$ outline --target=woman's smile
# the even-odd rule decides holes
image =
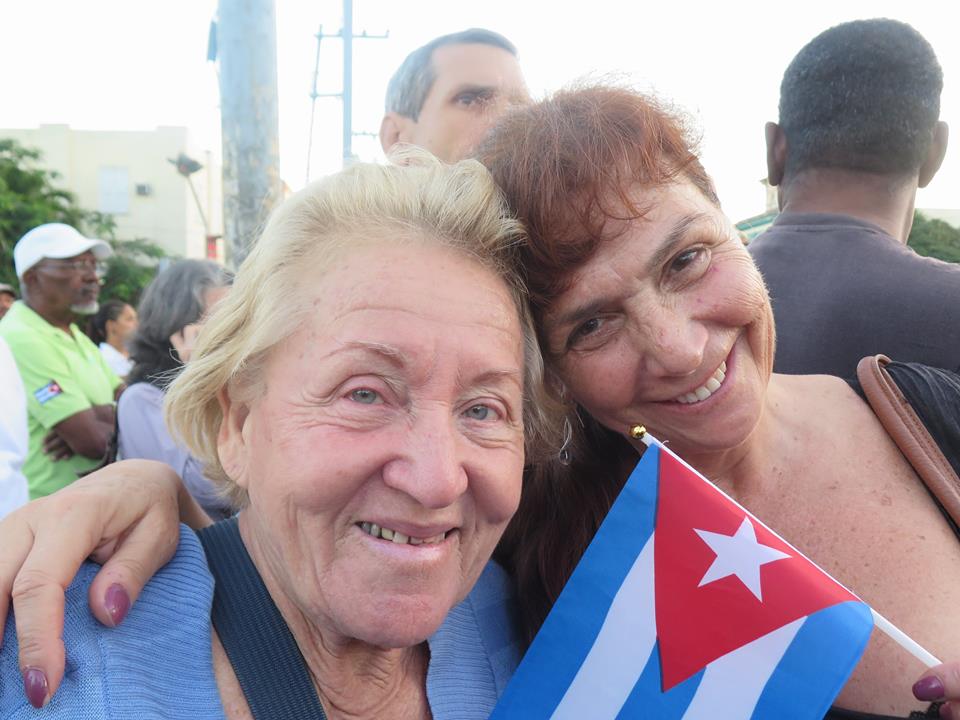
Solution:
[[[378,561],[384,563],[383,571],[389,572],[392,566],[416,565],[418,573],[422,573],[430,566],[442,566],[456,557],[461,538],[459,530],[454,528],[431,535],[410,535],[371,523],[365,522],[354,526],[363,548],[377,557]]]
[[[735,385],[735,372],[736,362],[735,357],[736,343],[729,353],[707,377],[706,381],[700,380],[698,384],[689,389],[681,391],[671,399],[658,402],[658,407],[685,413],[697,413],[711,411],[717,404],[721,403]],[[692,386],[693,382],[687,385]],[[702,378],[703,374],[698,375]]]
[[[448,533],[453,532],[454,528],[439,530],[435,528],[429,529],[420,529],[404,532],[395,528],[399,523],[391,523],[390,526],[365,521],[357,524],[363,532],[374,538],[386,540],[395,544],[416,546],[442,543]]]

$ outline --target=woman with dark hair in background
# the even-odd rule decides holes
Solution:
[[[99,346],[100,351],[111,370],[125,380],[134,364],[130,358],[129,343],[138,326],[137,312],[130,304],[114,299],[101,303],[98,312],[90,318],[87,333],[91,340]]]
[[[118,406],[118,455],[125,459],[135,458],[157,460],[169,465],[180,475],[189,491],[208,514],[217,520],[228,512],[228,505],[219,495],[194,456],[170,435],[163,420],[162,406],[166,389],[188,361],[198,329],[209,310],[226,293],[232,278],[231,273],[211,260],[178,260],[160,272],[145,291],[140,306],[140,324],[132,342],[133,367],[128,378],[129,385]]]

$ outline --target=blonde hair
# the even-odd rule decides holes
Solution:
[[[305,298],[304,283],[325,273],[333,261],[361,242],[396,243],[427,242],[461,251],[504,280],[516,304],[524,337],[524,429],[528,460],[555,443],[552,405],[543,388],[543,363],[527,304],[525,287],[516,267],[515,252],[525,236],[521,224],[510,215],[501,194],[486,169],[473,159],[446,166],[422,151],[403,150],[390,165],[359,164],[308,186],[288,199],[273,213],[260,239],[238,271],[231,293],[219,303],[204,327],[189,363],[169,388],[166,399],[166,422],[204,465],[206,473],[235,507],[246,505],[246,493],[226,473],[217,454],[217,438],[223,418],[217,394],[226,389],[234,399],[250,402],[259,391],[263,360],[275,345],[297,330],[305,313],[318,311]]]

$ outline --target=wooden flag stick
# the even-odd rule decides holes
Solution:
[[[941,661],[924,648],[875,610],[871,608],[876,627],[882,631],[889,637],[923,663],[929,668],[941,664]]]

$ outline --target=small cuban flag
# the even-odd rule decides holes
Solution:
[[[671,452],[647,435],[649,446],[561,594],[490,719],[497,720],[652,718],[695,720],[766,718],[822,719],[862,655],[875,622],[870,608]]]

